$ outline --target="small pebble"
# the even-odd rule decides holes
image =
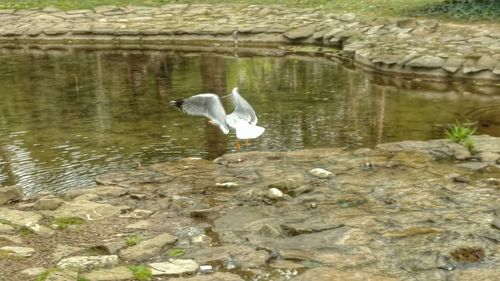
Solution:
[[[201,265],[199,268],[199,272],[202,273],[209,273],[213,272],[213,267],[210,265]]]
[[[321,168],[317,168],[310,170],[309,173],[314,176],[321,178],[329,178],[332,174],[332,172],[325,170]]]
[[[267,197],[271,199],[276,199],[283,198],[284,195],[283,192],[276,188],[270,188],[268,191]]]

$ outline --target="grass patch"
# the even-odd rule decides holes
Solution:
[[[57,270],[54,268],[50,268],[52,269],[48,269],[39,275],[33,280],[38,281],[45,281],[50,273],[54,272],[55,271]]]
[[[129,266],[129,268],[132,272],[135,279],[135,280],[142,281],[147,281],[152,279],[152,272],[150,268],[148,266],[144,265],[131,265],[133,266]]]
[[[85,220],[82,219],[77,217],[65,217],[61,218],[56,218],[52,221],[52,225],[54,225],[56,229],[63,230],[67,228],[72,225],[80,225],[85,223]]]
[[[0,8],[21,9],[52,6],[67,10],[72,9],[89,9],[96,6],[107,5],[114,5],[118,6],[135,5],[160,6],[166,4],[191,3],[214,4],[234,3],[235,4],[259,4],[263,5],[270,4],[278,4],[295,7],[319,7],[327,11],[336,12],[354,12],[375,17],[400,16],[404,11],[411,10],[416,10],[425,6],[425,5],[438,4],[444,0],[414,0],[410,1],[404,0],[366,0],[362,1],[352,0],[256,0],[82,0],[78,1],[70,0],[2,0],[0,3]]]
[[[89,279],[79,275],[77,278],[77,281],[92,281]]]
[[[185,250],[180,248],[174,248],[170,250],[167,255],[168,255],[168,257],[178,258],[179,257],[183,256],[185,254]]]
[[[447,129],[445,131],[446,136],[450,141],[464,145],[469,151],[469,152],[473,153],[475,146],[475,145],[471,137],[475,132],[477,128],[473,128],[469,126],[463,124],[457,121],[456,123],[452,125]]]
[[[132,246],[137,245],[140,241],[141,243],[141,239],[138,235],[134,234],[132,235],[130,235],[126,237],[126,242],[127,246]]]
[[[412,10],[408,10],[405,14],[409,16],[419,16],[438,17],[470,21],[481,20],[500,21],[500,1],[496,0],[477,0],[473,1],[467,0],[448,0],[435,3],[427,4],[419,8],[416,8]]]

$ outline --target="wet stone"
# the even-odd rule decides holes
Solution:
[[[491,223],[492,226],[500,230],[500,217],[496,217]]]
[[[425,55],[414,59],[405,64],[412,67],[429,68],[438,68],[443,66],[444,62],[442,58],[434,56]]]
[[[315,31],[317,27],[316,25],[309,25],[305,26],[290,30],[284,33],[285,37],[291,40],[297,40],[306,38],[312,36]]]
[[[0,205],[6,204],[6,203],[18,201],[22,199],[24,195],[22,187],[15,185],[17,186],[12,186],[0,187]]]
[[[478,262],[484,259],[485,255],[485,252],[483,248],[477,247],[461,247],[463,248],[458,248],[450,252],[450,255],[453,260],[458,262],[465,263],[471,263]]]
[[[291,280],[294,281],[329,281],[333,280],[352,281],[361,281],[365,280],[376,281],[399,281],[399,279],[385,275],[377,275],[369,273],[358,271],[342,271],[334,268],[324,267],[317,267],[319,268],[310,269],[306,271],[302,274]]]

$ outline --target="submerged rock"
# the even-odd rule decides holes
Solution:
[[[463,248],[458,248],[450,252],[450,257],[451,255],[452,259],[458,262],[467,263],[471,263],[481,261],[485,256],[485,252],[483,248],[477,247],[461,247]]]
[[[22,187],[20,186],[14,185],[16,186],[12,186],[0,187],[0,205],[6,204],[6,203],[18,201],[22,199],[24,195]]]
[[[271,188],[268,190],[267,197],[270,199],[278,199],[283,198],[284,195],[282,191],[276,188]]]
[[[325,170],[321,168],[317,168],[310,170],[309,173],[314,176],[320,178],[327,179],[325,178],[330,178],[332,176],[332,172]]]

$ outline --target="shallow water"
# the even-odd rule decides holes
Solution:
[[[242,143],[242,150],[291,150],[303,148],[332,147],[354,148],[375,145],[379,143],[409,139],[423,140],[443,137],[443,126],[456,120],[480,121],[478,132],[500,136],[499,123],[482,113],[497,116],[500,106],[500,98],[464,93],[401,89],[374,84],[363,74],[323,59],[290,57],[270,58],[266,57],[248,58],[193,53],[120,51],[30,52],[3,50],[0,54],[0,185],[20,184],[28,194],[44,191],[60,191],[92,185],[97,174],[190,156],[212,159],[235,150],[236,139],[233,134],[225,135],[202,118],[187,116],[169,105],[168,101],[204,92],[212,92],[225,95],[238,85],[242,95],[253,105],[259,118],[259,124],[266,128],[264,135],[248,144]]]

